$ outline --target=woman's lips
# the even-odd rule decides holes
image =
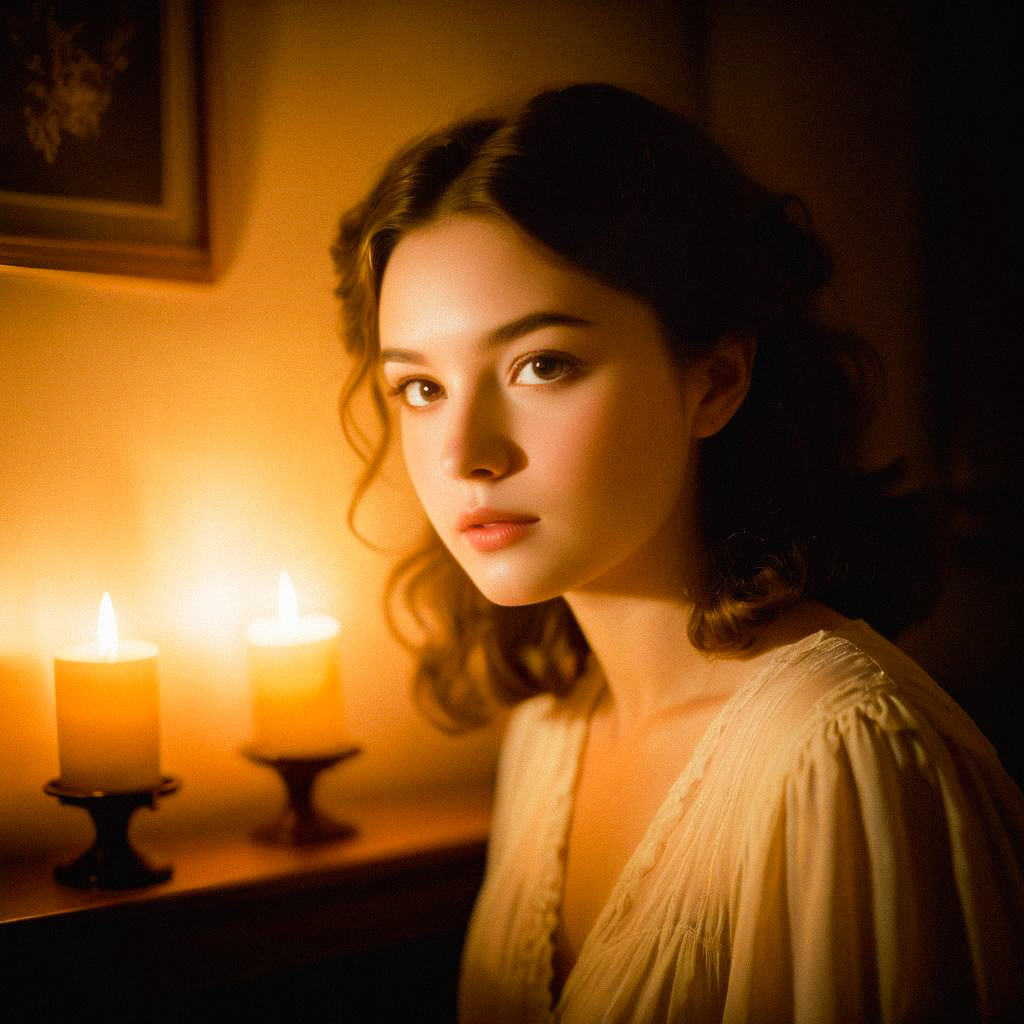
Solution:
[[[510,545],[522,539],[538,521],[537,517],[487,509],[478,509],[460,516],[456,527],[471,545],[479,551],[493,551]]]
[[[537,519],[527,521],[502,521],[472,526],[463,531],[463,535],[474,548],[480,551],[493,551],[510,545],[522,539],[536,523]]]

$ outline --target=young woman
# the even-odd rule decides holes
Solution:
[[[335,252],[353,370],[341,404],[348,434],[368,463],[357,499],[381,465],[395,414],[406,464],[430,525],[424,546],[396,568],[390,593],[404,595],[419,624],[417,686],[427,706],[451,725],[480,722],[494,702],[514,706],[501,754],[487,873],[465,946],[460,999],[463,1022],[997,1020],[1019,1008],[1024,982],[1024,800],[985,739],[945,693],[864,619],[895,629],[909,608],[897,586],[903,567],[877,545],[884,501],[854,461],[873,360],[860,341],[825,328],[814,315],[814,297],[829,275],[828,257],[797,202],[755,184],[691,122],[614,86],[580,85],[539,95],[509,115],[468,120],[414,142],[392,160],[367,198],[345,216]],[[364,388],[374,397],[383,435],[375,445],[353,428],[351,399]]]

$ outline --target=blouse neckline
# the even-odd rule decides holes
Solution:
[[[555,933],[560,923],[568,847],[568,835],[574,808],[578,781],[591,719],[604,688],[599,684],[583,696],[582,707],[586,710],[575,728],[567,730],[565,760],[568,765],[567,798],[559,801],[557,856],[550,862],[553,875],[547,888],[550,901],[543,931],[549,1017],[556,1019],[574,987],[580,964],[624,911],[628,910],[630,893],[636,883],[654,867],[665,845],[670,830],[677,825],[680,811],[691,791],[702,777],[706,766],[728,724],[778,669],[816,646],[827,637],[840,635],[864,625],[863,620],[850,620],[835,629],[817,631],[789,644],[781,645],[772,652],[763,665],[735,690],[709,724],[685,767],[670,788],[636,847],[628,858],[606,901],[585,938],[556,1001],[553,994]]]

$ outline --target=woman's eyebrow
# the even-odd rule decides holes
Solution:
[[[485,339],[482,348],[486,350],[503,345],[540,329],[553,326],[583,327],[593,327],[593,321],[575,315],[551,311],[539,311],[524,316],[491,331]]]
[[[555,326],[564,326],[582,328],[595,326],[592,320],[570,314],[552,311],[537,311],[526,315],[494,329],[486,335],[480,347],[484,351],[507,344],[540,329]],[[378,358],[379,363],[392,362],[424,364],[429,360],[421,353],[406,349],[392,348],[382,350]]]

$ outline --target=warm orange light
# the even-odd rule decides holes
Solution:
[[[254,742],[258,748],[281,755],[304,756],[337,749],[344,742],[339,664],[339,622],[328,615],[299,614],[295,590],[287,572],[282,571],[279,576],[278,615],[252,621],[247,627],[249,672],[253,698]]]
[[[282,570],[279,577],[278,596],[278,614],[282,627],[287,635],[296,636],[299,628],[299,615],[296,592],[287,572]]]
[[[159,722],[158,647],[137,639],[121,639],[109,593],[104,593],[99,608],[96,641],[57,654],[54,661],[58,748],[63,786],[88,792],[99,790],[129,792],[147,789],[159,783]]]
[[[109,662],[117,661],[119,637],[116,618],[109,593],[104,593],[99,607],[97,637],[99,653],[102,660]]]

